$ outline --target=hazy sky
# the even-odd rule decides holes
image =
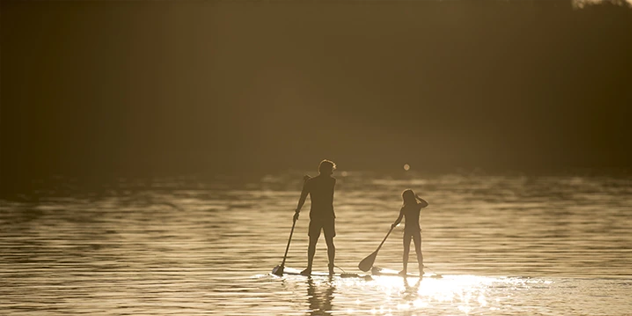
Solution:
[[[334,159],[343,169],[398,169],[405,163],[428,171],[475,167],[522,170],[575,167],[630,167],[632,152],[629,144],[632,97],[632,9],[609,7],[574,10],[568,1],[510,2],[479,1],[416,2],[358,1],[302,2],[132,1],[40,2],[2,1],[1,24],[1,164],[3,176],[16,178],[53,174],[163,173],[312,168],[323,158]]]

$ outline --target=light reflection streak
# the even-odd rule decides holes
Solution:
[[[536,288],[553,283],[549,280],[514,277],[493,277],[469,275],[444,275],[443,278],[410,278],[404,279],[392,276],[374,276],[372,280],[363,280],[322,277],[309,278],[284,276],[283,279],[290,282],[286,284],[291,295],[300,295],[305,293],[302,285],[307,285],[307,303],[309,307],[307,315],[334,315],[336,310],[333,301],[343,305],[347,302],[354,304],[338,311],[346,315],[429,315],[434,315],[438,310],[442,313],[448,311],[452,315],[466,315],[493,312],[509,308],[516,290],[528,290],[535,286]]]
[[[465,315],[486,310],[498,310],[503,297],[489,297],[488,290],[493,287],[520,288],[528,287],[529,282],[547,283],[547,281],[527,280],[519,278],[497,277],[488,277],[469,275],[460,275],[456,276],[446,276],[440,279],[426,279],[420,280],[416,278],[403,279],[398,277],[384,276],[375,277],[373,282],[376,289],[384,295],[381,306],[376,311],[375,307],[370,310],[371,314],[390,314],[394,311],[413,312],[433,307],[433,305],[442,305],[449,304]]]

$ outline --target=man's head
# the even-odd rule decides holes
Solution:
[[[329,175],[333,174],[333,172],[336,168],[336,167],[335,163],[329,160],[325,159],[320,162],[318,170],[320,174],[324,174]]]

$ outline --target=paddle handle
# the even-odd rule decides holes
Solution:
[[[376,251],[376,252],[379,251],[379,250],[382,246],[394,228],[395,227],[391,227],[391,228],[388,232],[386,236],[384,238],[380,245],[378,247]]]
[[[293,223],[289,237],[285,252],[283,260],[281,264],[281,267],[284,267],[289,249],[290,244],[295,226],[296,220],[294,220]]]

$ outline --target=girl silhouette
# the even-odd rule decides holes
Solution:
[[[420,276],[423,276],[423,257],[421,249],[421,230],[419,222],[419,218],[421,209],[427,207],[428,203],[417,195],[412,190],[408,189],[402,192],[403,204],[398,217],[392,225],[392,228],[396,227],[405,216],[405,225],[403,239],[404,252],[403,253],[403,269],[400,273],[405,276],[407,272],[408,259],[409,255],[411,238],[414,241]]]

